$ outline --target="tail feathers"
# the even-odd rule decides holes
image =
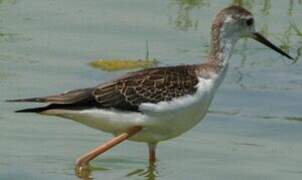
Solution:
[[[31,98],[19,99],[14,99],[6,100],[6,102],[37,102],[42,103],[46,102],[46,98],[36,97],[35,98]]]
[[[34,97],[36,98],[32,98],[18,99],[14,99],[6,100],[6,102],[33,102],[44,103],[46,102],[46,98],[38,97]],[[49,104],[48,106],[32,108],[28,108],[15,111],[17,113],[38,113],[46,110],[49,109]]]
[[[48,110],[55,110],[53,109],[62,110],[71,110],[80,109],[86,106],[80,107],[82,106],[77,107],[76,104],[70,104],[72,105],[68,104],[67,105],[63,104],[48,104],[50,105],[42,106],[43,107],[28,108],[15,111],[17,113],[42,113]]]
[[[29,108],[18,110],[14,112],[18,113],[39,113],[49,109],[49,106],[45,106],[43,107]]]

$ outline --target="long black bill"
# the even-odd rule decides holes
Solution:
[[[284,51],[277,47],[265,38],[265,37],[258,33],[253,33],[253,34],[252,38],[265,45],[276,51],[282,55],[285,56],[290,59],[293,60],[293,58],[286,53]]]

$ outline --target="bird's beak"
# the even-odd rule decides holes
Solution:
[[[260,34],[256,32],[255,31],[252,35],[252,38],[261,43],[269,47],[282,55],[285,56],[290,59],[292,60],[294,59],[282,50],[273,44],[263,36]]]

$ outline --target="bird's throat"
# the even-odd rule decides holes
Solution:
[[[211,42],[209,58],[208,61],[215,64],[222,66],[226,66],[228,63],[230,58],[231,58],[233,51],[234,48],[236,44],[239,39],[239,36],[235,36],[237,35],[234,33],[228,33],[223,31],[223,27],[220,31],[216,32],[212,32],[212,38]]]

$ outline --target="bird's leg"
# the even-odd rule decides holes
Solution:
[[[136,126],[131,128],[126,132],[121,134],[111,139],[105,143],[88,152],[79,158],[76,163],[76,170],[78,171],[82,171],[83,169],[87,169],[89,166],[89,162],[99,155],[105,152],[113,147],[118,144],[129,138],[137,133],[142,130],[142,127],[140,126]]]
[[[155,163],[156,159],[156,147],[157,143],[148,143],[149,155],[149,164],[152,165]]]

